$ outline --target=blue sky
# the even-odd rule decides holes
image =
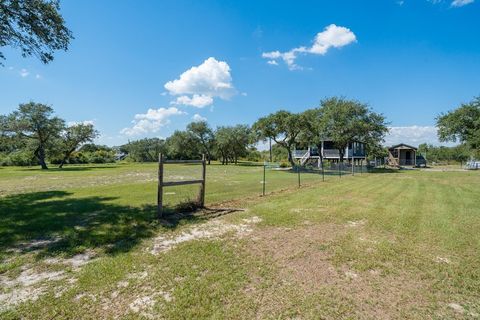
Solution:
[[[258,118],[281,108],[296,112],[318,105],[322,98],[338,95],[368,103],[374,110],[385,115],[393,128],[386,143],[403,142],[417,144],[425,141],[436,143],[434,117],[480,94],[480,1],[465,0],[289,1],[65,1],[61,1],[61,11],[75,37],[68,52],[58,52],[53,63],[43,65],[33,58],[21,58],[18,51],[2,48],[7,58],[4,68],[0,68],[0,114],[12,112],[19,103],[33,101],[51,104],[59,115],[69,121],[93,121],[102,134],[98,142],[113,145],[144,137],[166,137],[177,129],[183,129],[193,119],[206,119],[213,127],[240,123],[251,124]]]

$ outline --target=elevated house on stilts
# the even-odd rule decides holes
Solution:
[[[294,150],[293,157],[298,161],[300,165],[305,165],[308,163],[315,163],[320,167],[320,157],[322,155],[323,161],[334,162],[340,162],[340,151],[335,146],[334,142],[330,139],[326,139],[322,141],[320,150],[316,147],[311,146],[306,149],[298,150]],[[343,159],[349,163],[360,164],[366,159],[366,147],[365,143],[355,141],[348,144],[343,153]]]

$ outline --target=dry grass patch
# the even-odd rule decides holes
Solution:
[[[289,305],[299,296],[302,303],[314,297],[322,297],[327,300],[333,297],[338,307],[345,309],[345,314],[359,319],[388,318],[402,318],[420,311],[426,312],[430,306],[429,292],[430,286],[420,275],[400,270],[395,274],[384,274],[381,269],[355,270],[349,263],[338,265],[334,260],[334,247],[352,232],[352,224],[343,225],[326,223],[316,225],[302,226],[295,229],[289,228],[267,227],[253,233],[245,246],[256,259],[262,259],[268,264],[272,264],[277,271],[270,287],[263,287],[263,280],[254,275],[251,283],[245,290],[246,294],[262,297],[263,302],[258,309],[258,317],[261,318],[278,313],[283,304]],[[328,318],[343,318],[343,314],[333,313],[323,308],[317,316]],[[355,223],[355,232],[365,224]],[[367,246],[375,246],[375,243],[369,242]],[[291,300],[282,302],[287,296]],[[317,307],[321,306],[322,302],[318,301]],[[342,305],[341,301],[347,305]]]

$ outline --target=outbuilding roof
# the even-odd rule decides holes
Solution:
[[[417,148],[403,143],[402,143],[389,147],[389,150],[398,149],[410,149],[417,150]]]

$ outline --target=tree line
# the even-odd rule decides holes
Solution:
[[[206,121],[191,122],[184,131],[177,130],[171,136],[164,140],[157,138],[147,138],[130,142],[119,147],[120,151],[128,155],[128,159],[138,162],[142,162],[157,161],[159,153],[163,153],[167,159],[199,159],[204,153],[209,164],[213,160],[219,160],[222,164],[237,163],[240,158],[244,158],[250,153],[255,151],[252,145],[253,143],[250,127],[246,125],[224,126],[218,127],[215,131],[210,127]]]
[[[223,164],[236,163],[241,159],[256,161],[270,158],[265,151],[258,151],[255,147],[256,143],[269,141],[273,143],[272,154],[275,161],[286,160],[295,165],[292,153],[294,149],[305,149],[311,145],[321,149],[321,140],[326,139],[333,141],[339,152],[341,162],[345,156],[344,151],[351,141],[360,141],[366,143],[367,153],[372,157],[384,157],[385,149],[382,145],[383,139],[388,130],[386,119],[383,115],[375,112],[366,104],[353,100],[337,97],[323,99],[319,106],[297,113],[281,110],[260,118],[251,126],[246,125],[220,126],[213,130],[206,121],[191,122],[184,130],[178,130],[166,139],[148,138],[132,141],[118,147],[97,146],[91,142],[99,135],[93,124],[79,123],[67,125],[65,121],[55,115],[51,106],[32,102],[20,104],[17,110],[7,115],[0,116],[0,165],[29,165],[38,164],[44,169],[48,168],[47,162],[58,164],[60,168],[67,163],[98,163],[114,161],[116,153],[124,154],[130,161],[142,162],[157,161],[159,153],[164,153],[168,159],[198,159],[205,153],[208,163],[216,159]],[[456,148],[436,147],[425,144],[420,146],[420,153],[430,153],[427,160],[434,161],[451,160],[464,161],[473,155],[479,155],[480,139],[480,97],[436,118],[440,141],[457,141],[461,144]]]

